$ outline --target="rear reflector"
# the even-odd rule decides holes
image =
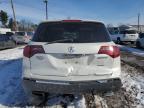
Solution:
[[[62,22],[81,22],[81,20],[62,20]]]
[[[100,50],[99,50],[98,54],[104,54],[108,55],[113,58],[119,57],[120,55],[120,51],[118,47],[116,46],[101,46]]]
[[[23,53],[24,56],[30,58],[34,55],[40,53],[45,53],[45,52],[42,46],[40,45],[30,45],[29,47],[29,45],[25,47]]]

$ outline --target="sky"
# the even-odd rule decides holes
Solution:
[[[101,21],[105,23],[106,24],[111,24],[115,25],[122,24],[137,24],[137,16],[139,12],[141,14],[140,21],[141,24],[144,24],[144,0],[48,0],[48,19],[51,20],[58,20],[70,18],[73,19],[92,20]],[[35,23],[39,23],[44,20],[45,20],[45,5],[43,1],[44,0],[13,0],[15,9],[16,15],[17,20],[25,19]],[[10,0],[0,0],[0,10],[3,10],[7,12],[9,16],[9,18],[12,17],[12,11],[10,3]]]

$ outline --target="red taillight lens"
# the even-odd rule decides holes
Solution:
[[[81,22],[83,20],[62,20],[62,22]]]
[[[112,57],[113,58],[119,57],[120,55],[120,51],[118,47],[116,46],[101,46],[100,50],[99,50],[98,54],[106,54]]]
[[[29,45],[31,46],[26,46],[24,49],[23,54],[24,56],[30,58],[34,55],[40,53],[45,53],[45,52],[42,46],[40,45]]]

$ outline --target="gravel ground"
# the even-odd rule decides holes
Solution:
[[[144,80],[144,75],[143,70],[140,69],[140,66],[139,68],[137,67],[133,67],[127,64],[123,63],[122,64],[122,78],[123,86],[121,90],[113,94],[115,95],[108,97],[104,97],[104,100],[105,98],[108,106],[108,108],[144,108],[144,82],[143,84]]]

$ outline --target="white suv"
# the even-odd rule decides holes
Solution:
[[[75,20],[62,20],[64,21],[43,22],[40,24],[31,42],[24,48],[23,67],[23,83],[25,91],[29,94],[29,96],[33,96],[39,95],[43,96],[47,93],[58,93],[62,94],[87,93],[105,92],[113,90],[117,90],[121,87],[120,72],[121,74],[120,57],[120,53],[119,49],[111,40],[107,30],[102,22],[97,22],[87,21]]]
[[[14,41],[17,43],[29,43],[33,35],[33,32],[29,31],[30,32],[21,31],[17,31],[19,32],[15,32],[15,34],[13,36]]]
[[[136,30],[126,29],[128,30],[125,30],[121,31],[116,34],[111,34],[111,36],[112,40],[119,44],[123,42],[131,42],[133,45],[139,37],[139,35]]]

